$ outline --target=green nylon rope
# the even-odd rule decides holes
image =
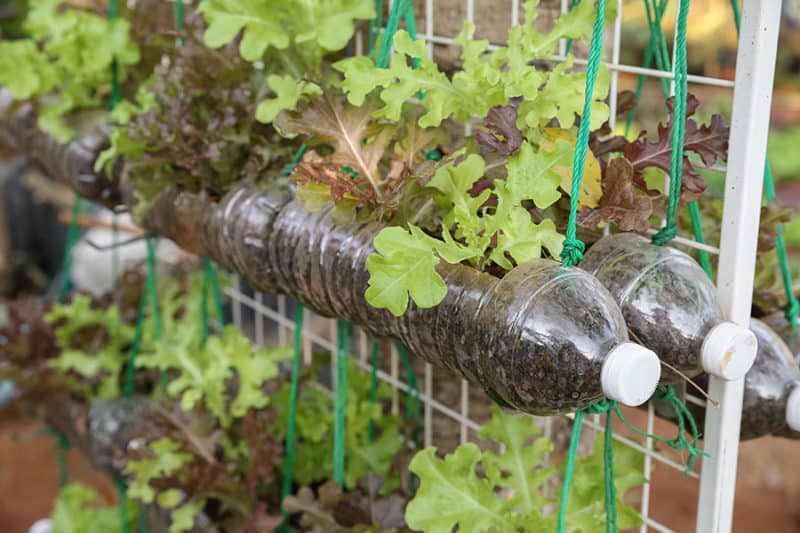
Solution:
[[[371,349],[371,356],[370,361],[371,365],[370,372],[370,387],[369,400],[371,406],[377,404],[378,398],[378,386],[379,384],[377,371],[379,363],[379,345],[378,341],[373,341]],[[376,437],[376,428],[374,419],[370,419],[368,426],[368,440],[372,443]]]
[[[73,202],[70,221],[68,229],[65,247],[64,257],[61,269],[61,279],[57,300],[62,303],[72,288],[71,276],[71,272],[73,260],[73,249],[80,236],[80,230],[79,221],[82,210],[82,199],[76,194]]]
[[[136,361],[140,348],[143,332],[144,316],[147,305],[148,292],[144,290],[140,299],[137,311],[137,316],[135,325],[134,336],[129,353],[125,371],[122,392],[123,397],[127,397],[133,394],[135,387],[135,377]]]
[[[677,417],[678,435],[673,439],[666,439],[643,432],[628,423],[618,408],[614,409],[621,421],[637,434],[668,444],[671,448],[688,452],[690,456],[686,467],[686,472],[692,469],[699,456],[706,454],[698,449],[699,432],[693,417],[684,404],[677,396],[672,385],[658,388],[655,398],[670,404]],[[649,56],[655,55],[657,68],[662,71],[670,70],[670,62],[665,39],[661,26],[661,21],[669,0],[661,0],[657,7],[654,0],[644,0],[650,31],[650,38],[646,52],[644,66],[649,67]],[[696,242],[705,243],[699,208],[696,200],[687,203]],[[708,275],[712,278],[712,268],[708,254],[700,249],[698,256],[701,266]],[[662,91],[665,99],[669,97],[669,91],[662,78]],[[640,95],[642,82],[644,76],[640,76],[636,91],[637,99]],[[685,436],[687,426],[691,433],[691,442]],[[633,116],[629,115],[629,121],[626,125],[626,135]],[[682,12],[688,13],[688,7],[681,6]]]
[[[613,420],[611,411],[606,411],[606,422],[604,438],[604,482],[605,486],[604,499],[606,514],[606,533],[616,533],[618,530],[618,524],[617,507],[616,503],[617,497],[615,479],[613,448],[613,431],[612,424]],[[616,407],[616,402],[609,402],[609,405]]]
[[[579,441],[584,413],[583,411],[577,411],[575,415],[569,446],[562,490],[560,501],[560,507],[557,525],[557,533],[563,533],[565,530],[565,525],[568,503],[568,499],[573,476]]]
[[[655,20],[651,21],[652,16],[650,11],[651,7],[648,0],[644,0],[644,2],[648,16],[648,26],[650,30],[647,46],[645,50],[644,59],[642,64],[643,68],[649,68],[655,55],[658,70],[669,70],[661,66],[661,56],[657,52],[656,31],[660,32],[662,18],[668,4],[668,0],[660,0],[659,4],[655,9]],[[645,74],[639,74],[634,92],[636,96],[637,102],[640,98],[647,77]],[[634,106],[628,114],[626,119],[625,130],[625,136],[629,134],[632,123],[638,111],[637,106]],[[669,91],[666,79],[660,78],[662,91],[667,98]]]
[[[157,276],[156,253],[158,245],[158,238],[147,237],[146,241],[147,251],[146,263],[147,267],[147,271],[145,283],[145,290],[148,294],[148,300],[150,308],[154,334],[154,339],[157,343],[163,340],[163,335],[161,323],[160,307],[158,297]],[[167,370],[163,369],[159,373],[159,384],[162,389],[166,389],[168,382]]]
[[[46,431],[54,437],[56,448],[56,462],[58,466],[59,476],[59,486],[62,487],[66,486],[69,480],[68,469],[68,453],[70,446],[68,439],[65,435],[53,426],[49,426]]]
[[[418,443],[420,421],[421,415],[420,410],[419,389],[416,375],[412,365],[407,347],[403,343],[399,341],[395,343],[400,359],[406,373],[406,379],[408,387],[408,392],[406,396],[406,405],[405,416],[406,420],[413,420],[414,425],[413,432],[411,436],[413,442]]]
[[[572,49],[573,42],[573,38],[568,38],[566,42],[565,51],[565,55],[570,53]],[[568,7],[568,11],[570,11],[578,4],[580,0],[571,0],[571,1]]]
[[[123,479],[116,479],[116,486],[118,497],[118,506],[120,518],[121,532],[124,533],[130,533],[130,524],[127,505],[127,487]]]
[[[665,225],[652,237],[652,242],[657,245],[664,245],[671,241],[677,234],[677,211],[680,203],[685,132],[686,120],[687,78],[686,31],[690,0],[680,0],[675,46],[675,76],[674,85],[675,89],[672,145],[668,204]]]
[[[648,46],[645,51],[644,68],[649,67],[652,56],[655,55],[657,69],[663,71],[669,71],[671,67],[666,41],[661,26],[661,21],[669,0],[660,0],[660,4],[656,5],[656,0],[644,0],[650,32]],[[690,201],[687,205],[696,242],[706,244],[699,208],[697,201]],[[698,250],[698,257],[700,265],[708,275],[712,278],[712,268],[709,255],[705,250]],[[641,95],[645,76],[639,75],[635,93],[638,100]],[[669,96],[669,90],[666,78],[660,78],[662,92],[666,100]],[[628,115],[625,132],[627,136],[636,111],[635,107]]]
[[[798,330],[798,315],[800,315],[800,304],[793,291],[791,271],[784,237],[783,226],[782,222],[776,225],[776,248],[784,289],[787,299],[787,307],[785,315],[790,324],[793,331]],[[775,199],[776,195],[774,180],[768,158],[765,162],[764,179],[765,198],[768,203]],[[730,5],[732,10],[735,27],[738,35],[740,34],[741,21],[741,17],[737,0],[731,0]]]
[[[606,413],[606,428],[604,440],[604,484],[605,492],[604,503],[606,514],[606,533],[614,533],[618,531],[617,517],[615,475],[613,452],[613,433],[611,425],[611,414],[617,407],[617,402],[605,399],[576,413],[568,451],[558,517],[557,528],[557,533],[563,533],[565,529],[569,493],[571,487],[580,436],[582,429],[583,418],[585,414],[599,414]]]
[[[347,404],[347,379],[350,325],[345,321],[337,320],[337,350],[335,356],[335,401],[334,424],[333,469],[333,479],[340,487],[344,487],[345,469],[346,408]]]
[[[208,305],[209,307],[208,294],[211,291],[214,305],[214,310],[219,326],[224,328],[224,313],[221,290],[219,284],[217,273],[212,261],[207,258],[203,258],[203,275],[201,299],[201,333],[203,345],[210,334]]]
[[[73,258],[73,249],[80,235],[79,219],[82,209],[82,202],[80,197],[76,193],[72,208],[70,223],[68,229],[63,262],[62,264],[60,285],[56,301],[63,302],[71,289],[71,273]],[[60,486],[65,486],[69,480],[67,458],[67,452],[70,446],[67,437],[55,428],[51,426],[50,431],[56,439],[57,453],[56,461],[58,466],[59,474]]]
[[[681,453],[688,452],[689,456],[687,460],[684,475],[692,470],[696,462],[701,456],[709,457],[709,453],[698,449],[698,442],[700,435],[694,418],[684,403],[680,400],[672,384],[658,387],[653,397],[656,401],[666,403],[672,408],[677,417],[678,433],[674,439],[666,439],[640,430],[627,421],[619,408],[615,408],[615,413],[624,424],[638,435],[658,441]],[[686,433],[691,434],[691,442],[686,437]]]
[[[380,68],[387,68],[389,64],[394,37],[402,17],[407,15],[413,4],[411,0],[395,0],[392,4],[387,21],[386,29],[381,43],[380,52],[376,64]]]
[[[575,266],[583,260],[584,243],[577,238],[576,217],[581,183],[584,171],[588,145],[591,116],[591,108],[595,83],[600,65],[604,25],[605,0],[598,0],[597,10],[593,27],[586,74],[586,85],[583,111],[580,122],[573,163],[570,209],[565,238],[561,255],[562,263],[566,266]],[[573,476],[584,412],[600,412],[609,410],[613,402],[605,400],[595,405],[576,413],[568,453],[557,524],[557,533],[563,533],[565,529],[568,501]],[[609,417],[606,430],[606,446],[604,452],[604,472],[606,519],[606,533],[617,533],[616,509],[616,501],[614,483],[613,449],[611,445],[611,426]]]
[[[292,483],[296,446],[296,433],[297,399],[299,387],[299,378],[302,350],[302,334],[304,318],[304,305],[298,301],[295,308],[294,329],[294,339],[289,407],[287,417],[287,427],[285,443],[285,454],[281,496],[281,502],[292,493]],[[281,511],[284,521],[281,525],[280,531],[289,531],[286,524],[287,512],[282,506]]]
[[[593,28],[586,75],[586,86],[583,111],[580,122],[573,162],[570,208],[566,231],[566,235],[561,253],[562,263],[566,266],[575,266],[583,260],[584,243],[577,238],[576,221],[580,190],[588,147],[592,101],[597,74],[599,69],[603,43],[605,0],[598,0],[597,11]]]
[[[790,265],[785,243],[783,223],[776,224],[776,250],[785,294],[787,298],[787,306],[785,315],[790,324],[793,331],[798,330],[798,316],[800,313],[800,304],[794,293]],[[774,183],[769,163],[765,162],[764,186],[767,192],[765,196],[767,202],[771,202],[775,197]]]

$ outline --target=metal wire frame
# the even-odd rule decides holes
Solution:
[[[295,326],[291,317],[289,300],[282,296],[271,299],[273,305],[268,305],[264,295],[257,293],[251,296],[238,284],[225,290],[232,303],[234,322],[244,328],[251,327],[254,340],[260,344],[278,343],[285,344],[290,339]],[[473,413],[475,404],[470,385],[462,380],[459,388],[457,401],[447,403],[437,398],[435,387],[435,370],[428,364],[424,364],[419,398],[423,405],[422,442],[424,446],[437,445],[434,417],[443,417],[458,425],[458,442],[462,443],[474,438],[480,424]],[[610,123],[613,131],[616,114],[616,99],[620,73],[643,75],[655,79],[662,78],[673,79],[675,74],[634,65],[621,64],[623,0],[617,0],[618,16],[610,28],[612,44],[609,57],[605,62],[611,74],[610,97]],[[672,450],[659,450],[652,439],[615,433],[614,439],[644,454],[643,475],[651,482],[654,465],[683,471],[684,465]],[[309,320],[304,320],[303,345],[304,363],[309,364],[315,347],[334,353],[336,344],[335,321],[331,320],[328,327],[314,327]],[[426,41],[429,55],[433,58],[434,46],[455,46],[452,36],[435,34],[435,0],[425,0],[424,13],[417,13],[418,38]],[[379,369],[378,377],[394,389],[392,409],[398,412],[400,394],[408,394],[409,388],[402,376],[397,352],[393,347],[389,354],[387,367]],[[652,517],[652,512],[659,504],[651,499],[652,482],[641,488],[639,510],[644,522],[639,531],[673,532],[669,525]],[[733,504],[724,502],[723,518],[698,518],[698,531],[729,531]],[[357,330],[353,349],[359,366],[367,372],[369,368],[368,356],[370,340],[362,331]],[[710,77],[689,75],[689,83],[713,87],[719,90],[731,90],[735,85],[733,80]],[[679,236],[674,240],[677,244],[719,255],[720,248],[696,242],[691,236]],[[511,0],[510,25],[518,24],[521,0]],[[655,413],[651,405],[647,411],[645,430],[651,434],[655,428]],[[603,431],[604,427],[596,414],[584,422],[591,431]],[[475,0],[465,0],[465,20],[474,21]],[[358,33],[355,40],[355,53],[364,53],[364,35]],[[697,484],[702,474],[690,472],[684,482]],[[548,437],[551,433],[553,420],[540,420]],[[562,41],[554,61],[565,59],[565,45]],[[245,323],[243,316],[249,312],[254,318],[254,327]],[[704,401],[689,395],[686,400],[704,406]],[[561,0],[561,12],[566,12],[569,0]],[[736,436],[727,435],[727,439],[738,438],[738,423],[735,428]],[[585,59],[579,58],[574,64],[586,64]],[[465,134],[471,133],[471,126],[466,124]],[[494,4],[495,0],[477,0]],[[768,115],[768,106],[761,110]],[[307,318],[312,312],[306,310]]]

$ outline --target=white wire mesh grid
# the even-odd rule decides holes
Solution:
[[[451,447],[475,438],[477,429],[486,418],[488,399],[462,379],[443,396],[439,388],[438,376],[447,372],[415,360],[415,368],[422,373],[419,398],[423,405],[422,446],[441,446],[443,431]],[[294,326],[292,303],[287,297],[253,293],[238,281],[226,293],[232,304],[234,322],[263,346],[291,343]],[[653,439],[640,437],[627,430],[615,433],[614,439],[644,454],[644,475],[649,481],[633,496],[643,520],[640,533],[651,531],[670,532],[679,526],[669,522],[671,517],[659,515],[654,496],[659,490],[658,472],[668,469],[683,471],[682,458],[664,446],[657,446]],[[644,75],[651,79],[674,78],[673,73],[619,63],[623,42],[623,0],[609,0],[617,2],[618,17],[606,30],[610,35],[611,46],[604,55],[604,60],[610,71],[610,125],[614,130],[620,74]],[[303,333],[303,360],[307,365],[316,351],[336,352],[336,325],[333,319],[314,318],[313,313],[306,309]],[[438,47],[457,47],[453,41],[455,34],[437,34],[436,0],[417,0],[415,15],[419,38],[427,42],[430,57]],[[387,358],[383,353],[378,377],[393,388],[392,410],[399,413],[400,397],[410,390],[402,376],[397,350],[391,347]],[[507,12],[510,26],[522,21],[522,0],[463,0],[462,18],[474,22],[476,2],[489,4],[495,12]],[[658,420],[651,405],[643,417],[627,411],[647,433],[674,436],[675,427]],[[364,332],[355,328],[351,352],[364,372],[369,370],[369,348],[371,341]],[[734,86],[733,80],[695,75],[689,75],[690,93],[693,86],[708,86],[720,91],[730,91]],[[674,243],[718,255],[719,248],[698,243],[690,236],[678,236]],[[604,430],[600,417],[595,415],[585,420],[586,433]],[[539,419],[546,436],[552,435],[553,426],[566,417]],[[693,484],[687,491],[696,492],[700,474],[690,471],[682,483]],[[358,33],[355,40],[355,54],[364,53],[365,34]],[[557,61],[565,59],[565,43],[561,42],[558,55],[552,58]],[[704,401],[688,395],[688,401],[705,406]],[[562,13],[568,9],[568,0],[560,0]],[[586,64],[585,58],[577,58],[576,64]],[[673,0],[670,8],[677,10],[678,2]],[[440,430],[441,420],[450,421]],[[471,133],[468,124],[465,133]]]

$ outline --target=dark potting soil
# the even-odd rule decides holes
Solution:
[[[594,278],[578,268],[564,268],[553,260],[540,259],[518,268],[501,279],[463,265],[440,264],[437,268],[449,287],[444,301],[429,310],[410,305],[405,315],[396,318],[385,310],[372,308],[364,298],[369,278],[365,259],[373,252],[372,241],[383,226],[374,222],[339,225],[333,221],[331,209],[311,213],[286,190],[275,187],[249,187],[231,193],[217,205],[204,228],[205,249],[223,256],[259,289],[293,295],[322,314],[349,320],[376,335],[400,338],[412,352],[435,365],[449,369],[484,388],[492,398],[527,412],[542,415],[575,411],[603,398],[599,372],[607,352],[628,338],[623,319],[613,298]]]

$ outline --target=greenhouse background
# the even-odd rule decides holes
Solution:
[[[165,239],[146,239],[139,212],[117,214],[99,205],[107,202],[100,193],[91,198],[91,191],[103,186],[62,177],[72,170],[69,164],[56,168],[36,164],[42,156],[35,142],[19,140],[18,102],[4,90],[0,107],[5,110],[0,129],[2,201],[0,205],[0,295],[3,299],[0,328],[14,323],[13,302],[31,294],[49,300],[60,299],[67,284],[77,293],[88,293],[102,307],[116,301],[122,311],[122,322],[116,322],[132,338],[137,315],[147,314],[148,299],[138,300],[143,292],[169,308],[172,288],[164,284],[169,278],[179,279],[181,286],[198,288],[202,278],[203,333],[196,329],[191,334],[211,340],[224,330],[222,324],[232,324],[255,344],[282,361],[275,366],[277,377],[258,385],[271,404],[252,411],[256,435],[238,435],[248,443],[238,449],[256,450],[258,441],[281,442],[288,436],[270,432],[268,425],[283,425],[292,374],[300,376],[300,402],[297,430],[300,440],[294,457],[295,483],[291,487],[294,509],[285,520],[281,515],[280,499],[286,455],[294,454],[282,449],[280,453],[264,452],[260,484],[256,480],[255,503],[250,495],[235,504],[206,487],[222,477],[239,480],[240,488],[247,485],[242,472],[230,466],[231,437],[219,437],[233,427],[245,426],[244,417],[200,438],[216,444],[207,463],[230,469],[223,473],[190,474],[207,477],[200,481],[192,477],[179,481],[179,491],[169,494],[178,501],[169,505],[141,501],[141,492],[130,492],[142,470],[124,470],[132,457],[141,462],[152,456],[152,427],[149,436],[136,435],[139,412],[123,413],[121,424],[111,411],[76,407],[57,415],[69,421],[70,439],[52,423],[53,411],[46,398],[54,384],[28,390],[15,365],[16,352],[0,352],[0,375],[10,378],[0,385],[0,514],[0,531],[25,532],[38,520],[50,517],[55,524],[73,512],[77,518],[70,531],[162,531],[175,524],[178,511],[198,502],[191,489],[209,493],[183,522],[195,531],[271,531],[278,527],[293,530],[336,531],[375,531],[402,530],[418,522],[403,520],[404,508],[409,500],[429,498],[433,507],[447,501],[441,494],[438,501],[424,478],[409,474],[409,460],[425,448],[435,445],[440,455],[466,449],[465,442],[476,442],[484,449],[506,454],[509,446],[490,431],[490,420],[501,420],[489,396],[501,405],[508,403],[457,375],[413,355],[403,344],[373,337],[365,328],[313,312],[314,305],[300,306],[293,296],[258,291],[240,274],[253,272],[246,256],[230,259],[228,267],[201,260],[194,254]],[[687,18],[685,55],[688,75],[688,104],[695,124],[710,124],[709,131],[719,128],[718,114],[731,128],[731,150],[707,165],[701,151],[691,152],[682,168],[687,183],[686,165],[697,164],[688,177],[704,182],[701,192],[681,190],[676,222],[677,235],[670,245],[689,254],[713,275],[734,285],[721,291],[720,303],[727,318],[741,323],[740,315],[750,295],[743,287],[752,278],[752,313],[783,333],[777,325],[786,310],[791,320],[796,284],[800,245],[800,160],[795,154],[795,139],[800,139],[800,102],[797,84],[800,79],[800,41],[795,36],[800,20],[800,4],[787,0],[782,3],[747,1],[742,6],[723,0],[693,1]],[[537,489],[543,524],[526,523],[520,530],[543,531],[554,529],[563,495],[563,481],[570,457],[575,459],[570,505],[566,509],[567,531],[637,530],[642,531],[754,531],[768,526],[770,531],[800,531],[800,484],[795,474],[800,466],[797,440],[790,431],[767,430],[739,442],[739,410],[734,408],[736,424],[731,426],[731,409],[725,408],[727,398],[735,405],[737,380],[725,382],[704,375],[694,380],[706,386],[712,403],[720,402],[703,426],[706,400],[692,385],[678,379],[674,388],[676,405],[652,400],[639,408],[623,406],[613,423],[614,455],[617,476],[616,523],[611,526],[607,502],[608,486],[604,484],[604,441],[607,412],[582,409],[583,433],[573,433],[575,415],[535,416],[528,430],[532,436],[541,427],[541,436],[553,443],[535,451],[526,437],[525,450],[540,463],[532,472],[549,472]],[[672,62],[679,63],[678,47],[674,46],[680,6],[690,2],[643,0],[608,1],[604,3],[608,17],[602,42],[602,61],[609,67],[598,75],[598,83],[608,83],[608,126],[603,139],[621,135],[632,141],[642,132],[643,139],[659,139],[667,148],[666,167],[651,167],[643,172],[639,192],[628,199],[651,198],[649,217],[634,219],[601,210],[603,196],[612,197],[606,188],[609,160],[602,159],[598,147],[603,133],[589,139],[590,154],[583,176],[590,189],[595,179],[595,209],[602,222],[593,230],[588,229],[588,218],[580,219],[577,237],[588,242],[621,229],[634,230],[650,238],[668,221],[669,182],[671,139],[658,133],[660,125],[669,117],[664,97],[677,94]],[[393,24],[424,42],[426,52],[450,79],[466,69],[456,38],[465,21],[475,23],[475,39],[488,38],[490,51],[507,45],[507,28],[525,23],[524,0],[426,0],[382,2],[340,1],[356,11],[356,4],[365,4],[375,17],[355,16],[354,35],[334,58],[368,56],[377,58],[382,36]],[[140,18],[131,18],[132,35],[141,40],[143,49],[151,52],[161,46],[175,48],[176,39],[188,49],[202,45],[190,32],[204,29],[193,13],[198,6],[191,3],[148,0],[156,16],[143,16],[133,1],[116,7],[124,17],[139,13]],[[482,116],[457,121],[457,111],[441,128],[455,141],[433,143],[420,166],[445,163],[459,144],[488,128]],[[588,34],[582,37],[558,39],[554,58],[529,60],[537,69],[550,70],[574,53],[577,72],[583,73],[591,51]],[[363,494],[339,501],[332,507],[325,507],[323,494],[342,476],[362,460],[366,474],[358,483]],[[29,30],[23,23],[27,7],[24,1],[8,1],[0,5],[0,29],[5,40],[23,40]],[[179,409],[169,400],[143,415],[175,422],[164,435],[184,432],[190,447],[196,427],[187,430]],[[547,0],[539,5],[536,27],[545,34],[561,16],[580,4]],[[682,440],[673,440],[677,430],[672,412],[678,404],[686,406],[708,437],[694,443],[688,426]],[[769,121],[767,152],[775,191],[765,184],[766,201],[759,202],[762,174],[755,178],[746,171],[762,167],[758,147],[767,137],[755,126]],[[68,446],[67,440],[83,439],[100,428],[119,438],[119,425],[134,428],[129,436],[123,432],[124,445],[111,441],[109,449],[86,448],[75,442]],[[296,164],[313,163],[313,157],[330,157],[330,151],[316,149],[311,136],[302,137],[312,149],[292,159],[287,145],[276,149],[276,161],[293,165],[286,172],[296,171]],[[106,19],[117,3],[103,0],[75,0],[62,3],[61,9],[91,12]],[[561,220],[555,215],[557,229],[563,234],[570,205],[569,190],[572,162],[563,165],[559,208],[563,208]],[[73,490],[77,482],[89,488],[87,499],[96,498],[88,513],[84,504],[67,503],[62,489],[65,475]],[[148,379],[167,375],[157,358],[165,356],[155,348],[155,358],[144,352],[154,365],[137,376],[137,394],[149,386]],[[725,157],[740,164],[745,192],[726,190]],[[10,55],[0,59],[0,85],[13,86],[9,79],[22,78],[26,67],[9,61]],[[183,246],[205,230],[172,226],[170,233]],[[83,380],[75,397],[100,389],[106,381],[101,377]],[[172,477],[155,475],[150,485],[159,495],[168,493]],[[736,22],[741,10],[743,31],[751,30],[751,46],[742,51],[743,41],[738,39]],[[573,147],[580,143],[579,120],[563,128]],[[400,487],[376,505],[378,486],[391,481]],[[727,236],[743,235],[745,239],[720,243],[720,235],[731,220],[736,228]],[[269,68],[270,54],[250,64],[237,58],[235,65],[254,64],[256,73]],[[498,497],[517,503],[519,492],[508,487],[495,490]],[[104,99],[113,98],[112,83],[92,105],[105,115]],[[375,425],[382,438],[376,441],[394,449],[394,454],[381,456],[374,440]],[[342,427],[349,440],[342,455],[337,455],[337,434]],[[159,333],[145,323],[144,344],[159,342]],[[275,130],[249,124],[247,135],[275,135]],[[128,382],[124,367],[120,372],[116,396],[124,397]],[[343,515],[359,517],[368,509],[367,522],[375,529],[358,529],[358,517],[348,521]],[[720,457],[719,450],[728,450],[738,442],[738,461]],[[79,212],[73,199],[75,189],[98,204],[81,203]],[[425,107],[426,94],[409,89],[412,102]],[[226,0],[230,9],[251,9],[250,2]],[[307,388],[317,393],[303,412],[303,391]],[[301,370],[291,369],[291,347],[300,356]],[[470,521],[459,523],[458,531],[484,530]],[[314,424],[326,438],[311,447]],[[570,518],[578,505],[585,505],[586,519]],[[153,38],[136,34],[136,22],[152,31]],[[382,461],[376,475],[369,453],[377,453]],[[482,480],[491,469],[488,460],[476,470]],[[127,358],[132,350],[130,341],[122,341],[122,356]],[[318,510],[325,520],[314,522],[307,510]],[[181,73],[168,81],[181,84],[191,77]],[[179,456],[174,450],[161,450],[154,457]],[[395,444],[388,443],[390,430],[403,437]],[[775,41],[777,46],[773,85],[770,81]],[[383,413],[366,427],[376,405]],[[188,31],[171,27],[185,17]],[[742,431],[746,432],[752,419],[743,414]],[[794,335],[783,336],[795,354]],[[88,154],[94,150],[91,138],[82,145]],[[458,516],[460,500],[453,500],[451,512]],[[583,106],[583,74],[577,108]],[[348,380],[348,390],[340,396],[342,378]],[[349,374],[343,373],[342,360],[350,360]],[[193,165],[190,151],[180,164]],[[658,31],[647,20],[659,16]],[[571,439],[579,439],[574,455],[570,449]],[[213,79],[212,69],[225,67],[204,63]],[[728,482],[735,466],[735,490]],[[32,6],[59,3],[31,0]],[[169,72],[172,63],[161,61],[163,71]],[[170,224],[173,220],[167,213],[159,223]],[[172,422],[155,423],[158,432]],[[755,271],[749,272],[748,258],[755,261]],[[349,490],[354,489],[350,481],[338,481]],[[734,88],[742,79],[739,92],[735,102]],[[299,296],[307,302],[315,297],[306,293]],[[360,173],[346,167],[355,181]],[[630,213],[642,203],[626,205]],[[162,285],[151,292],[151,280]],[[66,320],[74,310],[67,310],[60,320]],[[410,530],[436,530],[430,525]],[[310,485],[312,492],[302,492],[302,485]],[[554,121],[539,131],[553,130]],[[122,95],[133,102],[135,92]],[[36,102],[36,106],[45,106],[46,97]],[[243,464],[253,465],[253,459],[239,460]],[[547,218],[550,212],[532,209]],[[208,423],[201,417],[190,424]],[[171,340],[168,328],[160,334]],[[760,224],[752,222],[760,210]],[[225,485],[224,489],[238,494],[236,489]],[[741,119],[736,123],[737,101]],[[585,257],[590,259],[593,248],[589,247]],[[225,2],[205,0],[214,6]],[[552,146],[565,141],[550,139]],[[250,187],[253,177],[242,180]],[[341,456],[347,467],[336,463]],[[154,397],[162,401],[154,385]],[[324,236],[317,244],[327,246]],[[696,113],[690,101],[697,100]],[[501,145],[508,137],[495,139]],[[127,492],[127,503],[119,503]],[[339,409],[340,399],[348,405]],[[223,185],[214,183],[203,190]],[[187,138],[198,133],[186,131]],[[233,409],[229,402],[222,410]],[[246,510],[228,511],[237,506]],[[6,329],[0,339],[8,339]],[[361,458],[357,450],[367,450]],[[233,122],[245,120],[237,115]],[[111,290],[114,296],[103,296]],[[308,134],[301,129],[294,133]],[[309,5],[325,4],[313,1]]]

